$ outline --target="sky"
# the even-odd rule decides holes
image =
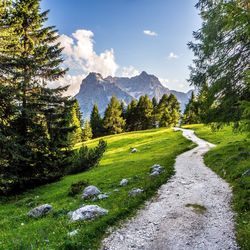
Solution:
[[[49,18],[46,25],[55,25],[60,36],[59,40],[64,48],[63,55],[65,59],[64,66],[70,69],[65,77],[58,82],[51,83],[53,86],[70,84],[68,93],[72,95],[76,94],[79,90],[82,79],[86,77],[89,72],[96,72],[101,73],[105,78],[109,75],[131,77],[138,74],[142,71],[156,75],[167,88],[185,92],[191,89],[187,80],[189,76],[189,71],[188,66],[192,64],[193,54],[187,47],[187,43],[192,40],[192,32],[198,30],[201,25],[201,20],[195,7],[197,0],[41,0],[41,6],[42,10],[50,9]]]

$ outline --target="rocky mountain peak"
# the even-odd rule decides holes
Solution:
[[[76,97],[79,102],[84,118],[88,118],[91,112],[94,103],[98,104],[99,110],[102,114],[106,108],[113,94],[120,100],[127,104],[134,98],[138,100],[140,96],[147,94],[151,98],[155,97],[159,101],[163,94],[168,94],[172,93],[176,96],[180,103],[183,112],[185,105],[188,101],[190,97],[191,92],[186,93],[170,90],[161,84],[160,80],[154,75],[150,74],[149,75],[146,71],[142,71],[141,74],[130,78],[126,77],[114,77],[110,76],[103,78],[101,74],[93,72],[88,75],[82,82],[80,90]]]
[[[104,80],[101,74],[100,73],[92,72],[90,73],[89,73],[87,77],[85,79],[86,82],[102,81]]]

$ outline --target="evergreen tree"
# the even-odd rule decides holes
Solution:
[[[84,124],[82,138],[83,141],[88,141],[86,140],[92,139],[93,136],[92,131],[91,125],[89,121],[87,119]]]
[[[75,144],[82,141],[82,130],[83,124],[82,117],[79,105],[77,100],[73,100],[73,105],[72,105],[68,115],[68,127],[72,127],[74,130],[68,134],[68,139],[71,144]]]
[[[138,130],[142,130],[149,129],[153,127],[152,112],[153,114],[153,105],[151,101],[147,95],[140,97],[137,106],[137,128]]]
[[[91,114],[90,121],[91,126],[93,135],[93,138],[96,138],[102,136],[104,134],[103,123],[101,116],[100,116],[97,104],[94,104]]]
[[[121,105],[118,99],[114,96],[112,96],[104,115],[103,125],[105,129],[107,134],[115,134],[120,133],[124,131],[125,124],[125,120],[122,118],[122,114]]]
[[[171,125],[171,118],[168,108],[165,108],[165,111],[163,112],[159,122],[159,126],[162,127],[170,127]]]
[[[180,119],[180,105],[176,97],[171,93],[168,98],[168,108],[171,118],[171,123],[170,121],[171,126],[173,126],[177,125]]]
[[[158,103],[155,97],[153,97],[152,100],[153,109],[152,116],[152,123],[154,128],[158,126],[159,125],[158,122]]]
[[[127,110],[126,109],[125,104],[122,100],[121,103],[121,111],[122,111],[121,115],[123,119],[126,119],[126,114]]]
[[[201,29],[194,33],[195,42],[190,42],[189,47],[194,53],[196,57],[194,61],[194,67],[191,67],[190,82],[201,89],[205,84],[208,84],[207,106],[205,111],[206,115],[205,123],[209,123],[213,122],[222,123],[235,122],[236,125],[241,119],[242,113],[240,102],[249,102],[250,98],[249,82],[249,60],[250,56],[249,37],[249,5],[248,1],[239,1],[235,0],[229,1],[222,1],[200,0],[196,6],[200,11],[203,21]]]
[[[138,118],[137,107],[137,103],[138,103],[136,99],[133,99],[130,103],[127,108],[126,115],[126,131],[133,131],[137,130],[138,126]]]
[[[8,128],[1,129],[1,134],[15,142],[15,149],[6,147],[6,155],[10,156],[1,161],[1,180],[5,179],[5,184],[11,186],[7,187],[1,185],[1,192],[8,192],[15,189],[19,190],[31,186],[33,186],[59,178],[63,173],[63,168],[70,150],[70,145],[67,141],[67,133],[73,130],[67,126],[67,121],[65,114],[72,102],[62,95],[66,88],[50,89],[46,87],[46,82],[58,79],[65,74],[65,70],[60,69],[60,65],[63,60],[61,56],[62,49],[59,44],[55,42],[58,37],[57,32],[53,27],[45,27],[43,26],[47,18],[48,11],[44,12],[40,12],[40,0],[19,0],[13,1],[4,12],[8,11],[8,18],[0,21],[0,35],[1,39],[0,52],[0,79],[1,83],[0,94],[2,96],[6,95],[5,110],[1,111],[5,114],[11,114],[4,118]],[[11,37],[9,45],[5,37],[8,33]],[[11,93],[12,97],[10,100],[10,94],[5,93]],[[3,30],[6,33],[2,36]],[[1,14],[3,9],[1,4]],[[1,43],[4,38],[5,43]]]
[[[199,123],[198,105],[197,99],[196,101],[193,91],[190,99],[185,108],[182,120],[182,124],[194,124]]]

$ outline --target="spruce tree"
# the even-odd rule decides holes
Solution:
[[[137,103],[138,103],[136,99],[133,99],[130,103],[127,108],[126,115],[126,131],[134,131],[138,129],[138,118],[137,107]]]
[[[152,116],[152,123],[154,128],[155,128],[159,125],[158,122],[158,103],[155,97],[153,97],[152,100],[153,109]]]
[[[65,74],[66,70],[61,69],[60,65],[63,61],[61,54],[62,50],[59,43],[55,43],[58,37],[57,32],[54,27],[44,27],[47,17],[48,11],[40,12],[40,0],[18,0],[13,2],[8,8],[8,18],[5,19],[6,23],[0,23],[0,30],[6,27],[10,27],[10,32],[18,43],[13,43],[5,49],[0,51],[0,65],[1,75],[0,79],[6,84],[5,89],[1,89],[1,96],[7,91],[12,93],[11,105],[8,104],[8,109],[13,111],[10,117],[8,117],[8,128],[5,132],[9,137],[14,139],[17,150],[14,152],[7,152],[13,156],[6,159],[5,166],[7,170],[2,178],[11,179],[11,185],[10,189],[21,189],[59,178],[63,173],[66,160],[71,145],[67,141],[67,133],[73,129],[67,127],[67,121],[65,114],[72,102],[62,95],[67,88],[63,88],[49,89],[46,85],[47,81],[52,81],[58,79]]]
[[[91,125],[89,120],[86,120],[84,123],[83,131],[82,136],[82,140],[85,141],[92,139],[93,136],[92,131]]]
[[[112,96],[104,115],[103,125],[105,129],[107,134],[115,134],[123,132],[125,127],[125,121],[122,117],[122,114],[121,105],[118,99],[114,96]]]
[[[200,118],[199,120],[198,107],[198,103],[195,97],[193,91],[190,99],[185,108],[182,120],[182,124],[194,124],[199,123]]]
[[[104,134],[103,123],[102,119],[99,112],[97,104],[94,104],[91,114],[90,119],[91,129],[92,127],[93,138],[96,138],[102,136]]]
[[[169,112],[168,108],[165,108],[165,111],[163,112],[159,122],[159,126],[162,127],[170,127],[171,125],[171,116]]]
[[[176,96],[171,93],[168,98],[168,108],[171,118],[171,126],[173,126],[177,125],[180,119],[180,105],[176,97]]]
[[[83,124],[82,117],[79,105],[77,100],[73,100],[73,105],[72,105],[68,115],[68,127],[72,127],[74,130],[68,134],[68,139],[71,144],[75,144],[82,141],[82,130]]]
[[[137,106],[137,111],[138,119],[137,117],[138,123],[138,130],[142,130],[149,129],[153,127],[152,112],[153,114],[153,106],[152,102],[147,95],[140,97]]]

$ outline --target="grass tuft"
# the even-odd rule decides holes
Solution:
[[[206,207],[202,206],[204,205],[194,204],[189,204],[189,203],[184,206],[193,208],[193,211],[199,214],[204,214],[206,211],[207,210]]]

